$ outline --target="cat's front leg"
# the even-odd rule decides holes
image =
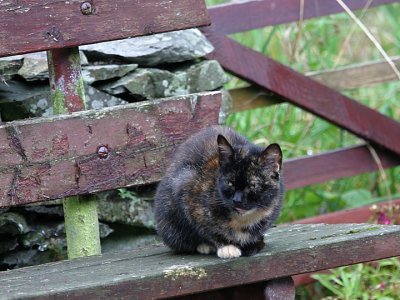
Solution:
[[[216,248],[212,245],[206,243],[202,243],[198,245],[196,249],[198,253],[206,255],[211,254],[216,252]]]
[[[241,256],[242,254],[241,249],[240,249],[234,245],[226,245],[217,248],[217,256],[224,259],[231,258],[236,258]]]
[[[258,241],[252,244],[248,245],[245,246],[241,248],[242,250],[242,255],[245,256],[252,256],[256,254],[261,251],[264,247],[265,246],[264,237],[262,236]]]

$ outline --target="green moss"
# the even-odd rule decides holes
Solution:
[[[350,230],[345,233],[347,234],[352,234],[359,233],[367,231],[372,231],[382,229],[378,226],[372,226],[374,227],[362,228],[364,229]]]
[[[206,277],[207,275],[206,271],[202,268],[195,268],[190,266],[178,265],[179,266],[174,266],[169,269],[165,270],[164,271],[164,278],[168,278],[174,281],[181,277],[189,277],[195,279],[200,279]]]
[[[93,196],[88,196],[84,197],[70,197],[64,200],[64,211],[68,251],[68,259],[85,256],[96,255],[101,253],[98,218],[97,215],[97,207],[96,198]]]
[[[53,106],[53,113],[56,114],[63,114],[68,113],[68,112],[65,106],[65,95],[61,90],[57,89],[52,93],[51,98]]]

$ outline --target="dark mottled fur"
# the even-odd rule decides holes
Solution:
[[[229,256],[217,254],[222,257],[232,257],[255,254],[264,247],[263,234],[272,224],[278,216],[281,204],[283,189],[281,170],[282,154],[280,148],[277,144],[273,144],[265,149],[254,145],[245,138],[226,127],[215,126],[202,131],[193,136],[177,148],[170,166],[158,187],[155,199],[155,208],[158,232],[168,246],[178,253],[195,253],[200,244],[210,245],[210,252],[214,252],[228,245],[233,245],[242,252],[237,255]]]

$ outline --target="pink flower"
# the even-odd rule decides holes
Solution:
[[[384,212],[381,212],[378,219],[378,224],[382,224],[387,225],[391,224],[391,221]]]

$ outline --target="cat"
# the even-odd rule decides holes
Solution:
[[[230,258],[254,255],[264,247],[264,240],[263,235],[278,217],[281,206],[283,191],[282,166],[282,152],[279,144],[272,144],[265,148],[260,147],[253,144],[230,128],[221,126],[212,126],[201,131],[189,138],[176,149],[171,163],[157,188],[155,196],[155,206],[156,228],[164,243],[177,253],[192,253],[211,254],[216,253],[219,258]]]

